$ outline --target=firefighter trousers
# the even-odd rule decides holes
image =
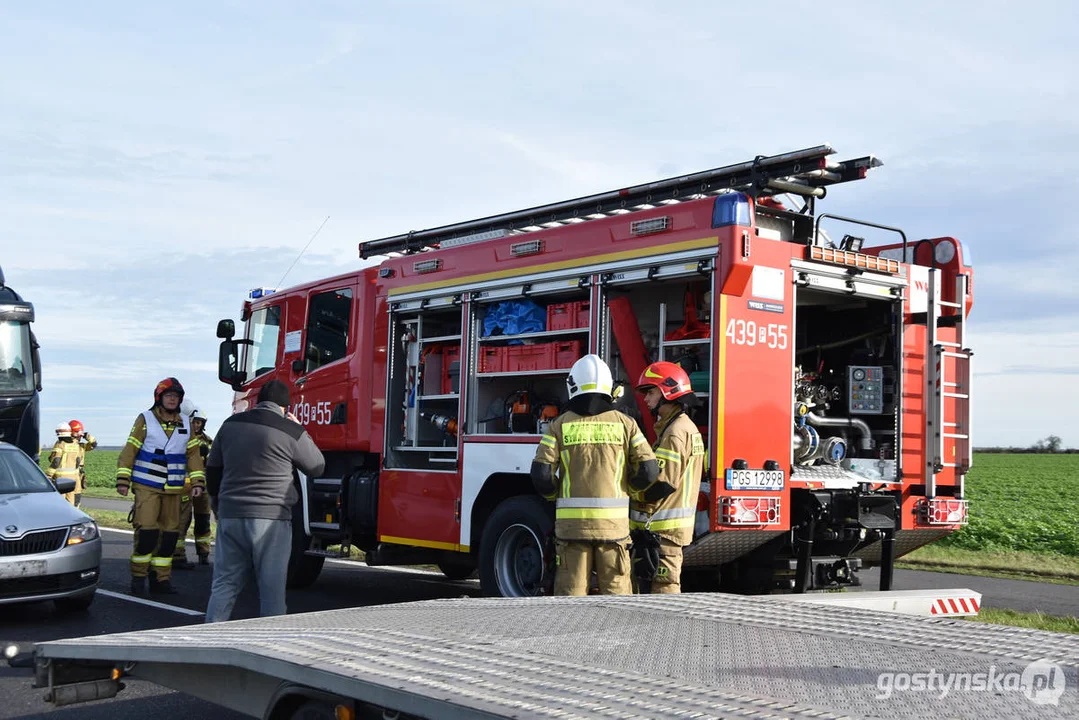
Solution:
[[[186,559],[186,538],[193,519],[197,556],[209,555],[211,547],[212,536],[211,531],[211,509],[209,495],[204,493],[198,497],[193,498],[188,494],[182,495],[178,528],[178,538],[174,555],[174,560],[181,560]]]
[[[173,557],[178,535],[180,504],[180,494],[164,492],[135,483],[133,489],[135,498],[133,514],[134,536],[134,550],[130,560],[130,569],[133,578],[146,577],[152,568],[154,578],[159,582],[169,580],[171,573]]]
[[[660,535],[659,562],[655,577],[650,581],[643,581],[635,579],[635,591],[640,594],[676,594],[681,592],[680,585],[680,579],[683,556],[683,550],[682,546]]]
[[[592,571],[596,572],[599,594],[631,594],[630,565],[627,540],[615,541],[565,541],[555,538],[556,563],[554,595],[589,595]]]

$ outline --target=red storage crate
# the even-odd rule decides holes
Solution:
[[[505,350],[508,348],[497,346],[482,346],[479,355],[479,372],[484,373],[505,372]]]
[[[547,307],[547,330],[562,330],[589,327],[590,301],[586,301],[552,304]]]
[[[460,345],[447,346],[442,349],[442,379],[441,388],[442,394],[451,394],[459,392],[460,364]]]
[[[540,344],[506,346],[505,372],[522,372],[554,369],[553,343],[538,343]]]
[[[564,341],[552,343],[554,353],[555,364],[552,366],[557,369],[569,369],[583,355],[582,346],[582,341],[578,340]]]

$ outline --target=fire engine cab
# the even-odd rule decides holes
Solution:
[[[963,245],[950,236],[912,241],[898,228],[815,211],[829,187],[863,178],[882,163],[872,156],[836,162],[833,148],[824,145],[586,197],[361,243],[361,258],[383,257],[378,265],[281,291],[256,290],[244,304],[242,340],[230,319],[218,323],[220,379],[235,390],[234,411],[253,407],[259,388],[271,378],[290,384],[293,411],[328,458],[324,477],[299,477],[291,583],[313,583],[332,547],[358,546],[372,565],[434,563],[450,578],[465,578],[477,570],[485,593],[509,596],[542,594],[550,589],[553,507],[533,491],[528,472],[543,428],[566,404],[565,375],[575,360],[589,352],[601,355],[627,389],[619,403],[653,439],[651,416],[631,388],[648,362],[665,359],[683,365],[701,402],[694,418],[707,443],[707,468],[699,497],[695,541],[685,551],[683,584],[741,592],[802,591],[857,582],[860,567],[881,566],[880,589],[891,589],[893,559],[955,531],[968,520],[963,481],[971,465],[970,406],[971,355],[965,334],[973,274]]]

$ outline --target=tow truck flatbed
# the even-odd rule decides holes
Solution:
[[[718,594],[679,595],[445,600],[332,611],[47,642],[36,647],[37,679],[56,705],[109,695],[107,684],[120,685],[110,668],[258,717],[286,717],[302,698],[324,699],[331,716],[337,702],[352,708],[356,717],[381,717],[386,710],[423,718],[928,718],[1079,718],[1079,636],[970,622],[953,618],[923,617],[823,603]],[[953,678],[949,691],[909,689],[912,675],[930,673]],[[962,677],[988,676],[988,691],[964,690]],[[99,680],[85,675],[96,666]]]

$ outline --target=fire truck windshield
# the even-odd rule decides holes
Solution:
[[[29,323],[7,320],[0,320],[0,394],[27,394],[34,391],[34,383]]]
[[[274,369],[276,362],[280,329],[281,305],[272,305],[255,311],[249,320],[247,337],[252,341],[252,345],[246,346],[244,366],[247,378],[251,379]]]

